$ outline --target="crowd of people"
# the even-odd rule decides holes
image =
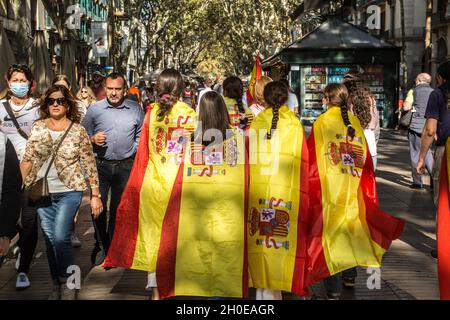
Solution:
[[[92,81],[75,94],[67,77],[60,74],[40,97],[33,98],[34,77],[27,65],[11,65],[6,74],[8,94],[0,103],[0,257],[8,253],[10,240],[19,232],[16,289],[25,289],[31,285],[28,275],[36,246],[40,225],[45,239],[49,268],[54,287],[51,299],[74,299],[76,292],[67,286],[68,267],[73,264],[73,246],[81,245],[74,232],[83,193],[88,191],[96,241],[90,261],[107,269],[121,267],[149,272],[147,287],[153,300],[175,296],[197,296],[215,298],[247,298],[249,288],[256,288],[256,299],[282,299],[282,290],[306,296],[310,285],[324,280],[328,299],[339,299],[343,285],[354,287],[357,266],[380,266],[382,256],[402,231],[405,222],[379,210],[375,179],[379,122],[374,96],[369,87],[356,75],[348,75],[343,84],[330,84],[323,90],[323,104],[328,108],[313,125],[311,135],[307,137],[298,116],[298,103],[286,82],[263,76],[256,81],[252,101],[248,100],[242,80],[236,76],[227,77],[219,87],[207,80],[203,90],[187,95],[185,82],[179,71],[167,68],[160,74],[154,87],[150,89],[128,88],[124,75],[113,72],[107,76],[95,71]],[[444,156],[444,147],[450,134],[450,112],[447,106],[450,78],[450,62],[437,69],[439,88],[431,90],[429,75],[418,75],[410,108],[415,110],[409,129],[413,185],[422,187],[421,175],[425,166],[433,173],[435,190],[439,184],[436,168]],[[434,166],[429,150],[435,139]]]

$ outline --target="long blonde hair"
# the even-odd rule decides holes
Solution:
[[[87,98],[89,102],[89,105],[86,105],[87,108],[92,104],[97,101],[96,97],[94,93],[90,87],[89,86],[85,86],[85,87],[80,88],[77,93],[76,96],[79,100],[83,101],[82,94],[82,90],[86,89],[88,94],[88,98]]]

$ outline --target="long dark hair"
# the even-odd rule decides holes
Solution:
[[[162,71],[157,80],[156,86],[157,96],[157,102],[160,108],[158,112],[158,117],[160,121],[166,117],[174,105],[179,99],[184,90],[184,83],[183,79],[181,75],[177,70],[173,69],[166,69]]]
[[[372,113],[371,111],[373,94],[368,85],[361,81],[352,80],[344,82],[344,84],[348,91],[349,96],[348,100],[348,104],[351,102],[353,112],[359,120],[361,124],[362,128],[366,128],[370,122],[372,118]]]
[[[230,76],[224,80],[223,84],[224,96],[236,100],[239,112],[244,113],[245,111],[243,105],[242,99],[243,95],[243,83],[241,79],[235,76]]]
[[[40,110],[40,115],[39,120],[46,119],[50,117],[48,102],[51,95],[56,92],[61,92],[66,100],[65,105],[67,109],[66,117],[70,120],[75,123],[80,123],[81,117],[79,110],[78,103],[76,99],[73,95],[66,87],[59,85],[53,85],[47,89],[44,93],[39,100]]]
[[[351,123],[349,119],[348,112],[348,108],[347,104],[349,95],[346,86],[342,84],[333,83],[326,86],[324,90],[324,97],[329,100],[329,105],[340,107],[341,112],[341,116],[345,125],[347,126],[347,135],[353,140],[355,136],[356,132]]]
[[[267,84],[264,88],[264,99],[268,106],[273,109],[273,115],[271,127],[267,134],[266,138],[271,139],[273,132],[277,127],[277,123],[279,119],[279,109],[287,102],[288,98],[288,87],[281,81],[275,81]]]
[[[226,141],[226,136],[227,130],[231,128],[230,125],[230,120],[226,105],[221,95],[214,91],[207,91],[202,97],[201,102],[200,100],[198,119],[201,124],[201,131],[199,125],[195,136],[196,144],[201,142],[203,145],[207,145],[211,142],[206,142],[202,140],[203,133],[210,129],[214,129],[219,130],[222,134],[223,141]]]

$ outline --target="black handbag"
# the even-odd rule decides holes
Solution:
[[[409,128],[411,124],[413,115],[413,109],[411,109],[405,112],[402,112],[402,113],[399,120],[399,125],[403,126],[404,127]]]
[[[47,177],[56,155],[64,139],[65,139],[73,124],[72,121],[68,128],[65,132],[57,146],[53,154],[44,176],[44,177],[36,181],[32,186],[28,188],[27,192],[28,204],[29,206],[34,207],[42,206],[42,204],[51,204]]]

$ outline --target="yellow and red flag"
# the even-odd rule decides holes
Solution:
[[[242,127],[241,126],[241,121],[244,117],[247,119],[246,124],[246,128],[248,128],[253,120],[254,116],[250,108],[245,108],[243,114],[239,111],[237,103],[235,99],[227,97],[224,97],[224,101],[227,108],[228,114],[230,119],[230,123],[233,127],[238,128]]]
[[[439,193],[437,231],[438,264],[438,271],[440,290],[440,298],[443,300],[450,300],[450,219],[450,170],[449,172],[450,164],[450,138],[448,138],[446,144],[444,156],[442,160],[440,176]]]
[[[115,231],[104,267],[122,267],[156,273],[157,284],[162,298],[174,296],[205,296],[242,297],[247,295],[248,281],[247,262],[245,248],[246,235],[245,224],[247,181],[245,159],[236,159],[245,156],[243,139],[237,133],[215,148],[206,149],[192,143],[190,138],[195,129],[195,111],[185,103],[177,102],[164,120],[159,120],[157,116],[159,108],[157,104],[146,114],[136,157],[130,176],[117,211]]]
[[[281,290],[303,295],[307,293],[304,288],[305,263],[306,253],[306,242],[304,237],[306,224],[304,220],[308,209],[308,152],[304,132],[299,120],[295,116],[285,105],[279,109],[279,117],[276,132],[269,141],[265,136],[272,126],[273,111],[270,107],[259,113],[250,126],[250,141],[249,145],[250,173],[248,245],[249,273],[250,286],[257,288],[267,288],[273,290]]]
[[[317,119],[313,126],[312,133],[308,140],[310,171],[309,189],[310,199],[310,213],[308,217],[308,255],[306,269],[306,287],[317,281],[356,266],[377,267],[381,266],[382,256],[390,246],[392,241],[400,236],[404,226],[404,222],[385,213],[378,208],[378,198],[372,162],[363,131],[357,118],[349,113],[349,118],[356,131],[356,135],[353,140],[346,136],[347,129],[342,120],[340,107],[332,107]]]
[[[254,98],[254,93],[256,80],[260,79],[262,72],[260,64],[260,56],[258,51],[256,58],[254,66],[252,71],[251,76],[249,83],[248,89],[246,93],[248,106],[251,106],[253,102]]]

